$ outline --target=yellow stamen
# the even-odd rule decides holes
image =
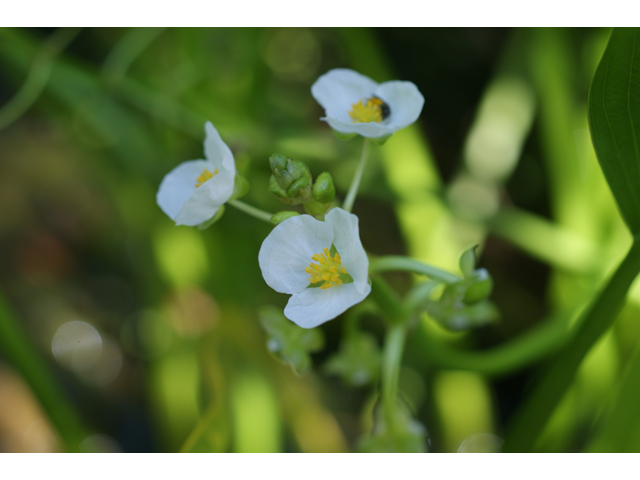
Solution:
[[[389,114],[389,107],[380,99],[376,97],[372,97],[372,98],[361,100],[357,103],[352,105],[352,110],[348,112],[354,123],[362,123],[379,122],[385,119]]]
[[[219,173],[218,169],[216,168],[215,168],[213,173],[212,173],[206,168],[204,168],[202,172],[196,179],[196,183],[195,185],[197,189],[199,187],[214,176]]]
[[[322,254],[314,254],[311,259],[319,263],[311,263],[310,266],[305,268],[305,272],[311,275],[309,279],[311,284],[315,284],[320,282],[324,282],[319,288],[326,289],[332,287],[341,285],[343,282],[339,274],[346,274],[346,268],[341,263],[341,256],[336,252],[332,258],[329,248],[324,248]]]

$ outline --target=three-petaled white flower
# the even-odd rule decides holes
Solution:
[[[196,226],[212,218],[233,193],[236,172],[234,158],[230,149],[223,141],[211,122],[206,122],[205,127],[204,153],[206,160],[195,160],[183,162],[165,176],[160,185],[157,195],[157,202],[161,209],[178,225]]]
[[[302,328],[313,328],[338,316],[352,306],[362,301],[372,291],[368,281],[368,259],[360,241],[357,216],[335,207],[325,217],[325,221],[319,221],[309,215],[294,216],[277,225],[263,242],[259,254],[259,264],[266,283],[278,292],[292,295],[284,310],[284,315]]]
[[[375,138],[386,137],[416,121],[420,115],[424,102],[424,98],[414,83],[406,81],[390,81],[379,84],[368,77],[349,69],[333,69],[318,78],[311,88],[312,95],[325,110],[326,116],[320,119],[325,121],[336,131],[346,134],[358,134],[364,137]]]

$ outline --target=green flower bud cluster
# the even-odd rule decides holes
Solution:
[[[285,203],[292,205],[300,204],[310,200],[312,192],[312,178],[309,169],[303,162],[287,158],[283,155],[279,154],[273,154],[269,160],[272,173],[269,184],[269,191]]]
[[[464,252],[460,260],[460,267],[464,276],[460,281],[446,286],[439,301],[427,303],[426,309],[430,316],[449,329],[459,331],[488,324],[497,321],[499,317],[498,309],[488,299],[493,287],[493,281],[488,271],[484,268],[476,269],[476,260],[475,247]]]
[[[269,159],[272,172],[269,185],[269,192],[276,196],[285,203],[291,205],[303,205],[306,212],[317,217],[324,215],[330,208],[335,198],[335,187],[331,175],[326,172],[319,175],[314,183],[308,167],[303,162],[287,158],[283,155],[275,153]],[[277,224],[295,214],[294,212],[280,212],[272,217],[272,223]]]

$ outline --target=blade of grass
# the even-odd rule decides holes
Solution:
[[[55,382],[51,373],[21,327],[19,321],[13,314],[0,292],[0,346],[6,359],[21,373],[60,434],[69,452],[79,452],[81,443],[88,435],[79,418],[74,407],[65,397]]]
[[[589,309],[583,315],[576,334],[567,347],[559,356],[551,368],[536,386],[517,412],[508,432],[503,451],[514,452],[526,452],[531,450],[535,442],[554,410],[573,380],[580,364],[591,348],[612,324],[623,305],[628,290],[640,270],[640,241],[636,239],[627,255]]]

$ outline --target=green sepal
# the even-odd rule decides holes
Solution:
[[[206,229],[218,221],[223,216],[225,209],[225,205],[222,205],[218,210],[214,216],[210,219],[198,225],[197,228],[200,230],[204,230]]]
[[[387,135],[375,138],[374,138],[369,139],[374,143],[381,146],[392,136],[392,134],[388,134],[390,135]]]
[[[287,197],[287,193],[285,189],[279,185],[274,176],[275,175],[271,175],[269,181],[268,191],[272,194],[278,197],[284,201],[283,198],[288,200]]]
[[[273,225],[277,225],[285,220],[294,216],[298,216],[299,214],[298,212],[290,211],[280,211],[282,212],[278,212],[272,216],[270,221]]]
[[[298,179],[293,182],[289,187],[286,192],[288,197],[291,198],[300,197],[300,200],[304,202],[309,196],[307,191],[310,186],[311,182],[310,178],[305,176]]]
[[[346,141],[350,140],[354,138],[359,134],[355,133],[345,133],[332,129],[334,136],[341,140]]]
[[[324,346],[324,336],[321,329],[305,329],[298,326],[286,318],[278,307],[266,306],[259,310],[260,321],[267,334],[267,349],[280,360],[293,368],[296,373],[302,374],[309,370],[312,364],[310,353],[320,351]]]
[[[229,200],[234,200],[242,197],[247,194],[250,188],[250,183],[242,176],[237,171],[234,180],[234,189],[232,194]]]

